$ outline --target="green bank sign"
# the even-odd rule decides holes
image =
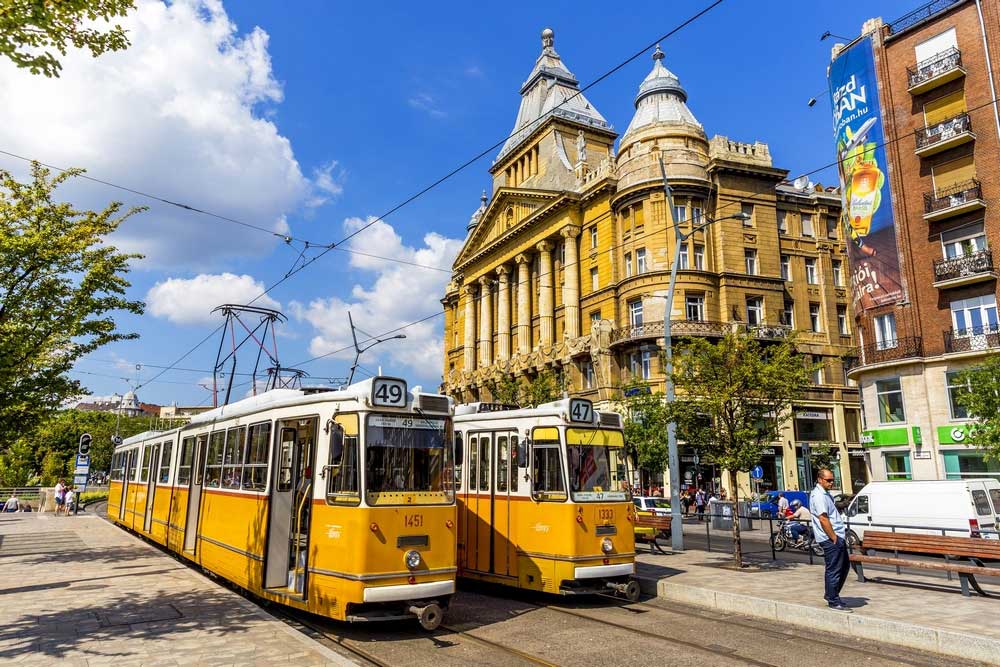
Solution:
[[[937,430],[938,438],[939,444],[973,444],[975,434],[973,424],[939,427]]]
[[[864,446],[869,447],[906,446],[910,445],[909,434],[907,427],[895,427],[897,428],[873,429],[862,432],[861,437],[861,441]]]

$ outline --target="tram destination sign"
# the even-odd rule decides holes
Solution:
[[[369,417],[369,427],[403,429],[408,429],[442,431],[445,429],[446,420],[441,418],[437,418],[418,416],[374,414]]]
[[[372,387],[371,404],[377,407],[395,407],[399,408],[406,407],[407,401],[407,385],[405,380],[397,378],[383,377],[377,377],[373,379]]]

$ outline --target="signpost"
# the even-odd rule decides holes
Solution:
[[[78,451],[78,455],[76,456],[73,481],[75,497],[74,508],[74,515],[77,513],[80,502],[80,496],[86,489],[89,478],[90,459],[89,454],[92,441],[92,437],[89,433],[85,433],[80,436]]]
[[[751,469],[750,474],[751,478],[755,480],[759,480],[763,478],[763,469],[761,465],[756,465]]]

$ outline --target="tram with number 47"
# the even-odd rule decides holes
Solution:
[[[378,376],[343,389],[277,389],[212,410],[173,430],[143,433],[125,440],[114,451],[108,505],[110,519],[254,594],[275,603],[341,620],[358,621],[417,618],[426,629],[436,629],[455,589],[457,525],[453,464],[453,403],[450,397],[408,390],[405,380]]]
[[[622,418],[618,413],[595,411],[589,399],[569,398],[526,409],[489,403],[470,403],[455,407],[456,453],[456,488],[458,499],[458,564],[460,577],[557,594],[613,593],[634,601],[640,594],[635,578],[634,506],[631,500]]]

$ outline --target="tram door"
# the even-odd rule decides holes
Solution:
[[[151,527],[153,511],[153,504],[156,487],[156,480],[159,470],[160,444],[155,444],[151,449],[149,462],[149,466],[143,530],[147,533],[151,532]]]
[[[516,576],[516,556],[512,538],[512,493],[517,490],[516,450],[518,437],[516,431],[493,433],[495,479],[492,495],[492,513],[491,550],[493,555],[490,572],[500,575]]]
[[[119,505],[119,520],[124,522],[127,509],[128,492],[128,488],[134,472],[136,457],[138,450],[132,449],[125,453],[126,460],[123,472],[121,498]]]
[[[492,526],[494,507],[491,482],[493,475],[491,466],[493,446],[493,438],[491,433],[479,433],[469,436],[469,479],[465,521],[465,568],[481,572],[493,572]]]
[[[283,589],[298,595],[304,594],[309,542],[309,529],[311,510],[313,460],[317,420],[312,418],[281,422],[273,459],[275,463],[270,506],[267,560],[265,566],[265,587]]]
[[[200,515],[200,504],[204,475],[205,461],[209,434],[199,435],[196,442],[188,501],[184,532],[184,550],[193,553],[196,547]]]

